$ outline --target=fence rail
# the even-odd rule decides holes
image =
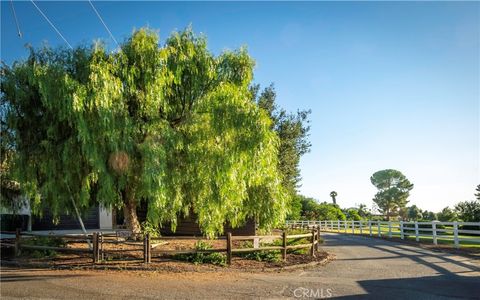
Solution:
[[[222,252],[226,253],[227,259],[227,263],[231,264],[233,253],[240,253],[262,251],[276,251],[281,250],[283,260],[286,260],[287,254],[287,249],[294,249],[309,248],[311,257],[315,255],[320,239],[320,226],[309,228],[309,233],[288,235],[284,230],[281,235],[236,236],[233,237],[231,233],[227,233],[226,237],[220,237],[215,240],[225,240],[226,243],[224,248],[210,249],[190,249],[172,250],[162,249],[156,246],[152,246],[151,241],[172,240],[209,240],[204,237],[171,236],[159,237],[152,237],[148,234],[144,235],[143,241],[136,242],[119,240],[118,235],[95,232],[91,234],[79,235],[65,235],[51,234],[47,235],[29,232],[21,232],[19,228],[15,233],[15,241],[12,243],[2,243],[3,246],[14,248],[15,257],[19,255],[21,249],[50,250],[62,252],[85,253],[90,254],[95,264],[103,260],[105,254],[114,253],[143,252],[143,263],[150,263],[152,258],[152,254],[182,254],[205,253]],[[68,242],[73,240],[88,243],[89,247],[83,248],[61,247],[41,245],[33,245],[25,243],[25,237],[35,237],[58,238],[64,239]],[[270,241],[278,239],[282,239],[282,246],[256,246],[249,248],[234,248],[233,241],[239,241],[254,240],[259,241],[265,239]],[[137,248],[129,249],[105,249],[103,244],[116,244],[134,246],[138,246]],[[309,243],[294,245],[288,245],[287,241],[290,239],[299,239],[308,237]],[[90,249],[90,242],[92,246]]]
[[[318,226],[320,231],[328,231],[349,234],[356,234],[383,237],[398,237],[402,240],[413,236],[418,243],[421,238],[431,238],[433,244],[437,246],[440,238],[442,242],[452,243],[457,249],[461,246],[463,241],[480,245],[480,222],[441,222],[437,221],[429,222],[403,221],[396,222],[388,221],[354,221],[332,220],[316,221],[301,220],[297,221],[286,221],[288,227],[314,228]],[[476,226],[479,229],[471,229]]]

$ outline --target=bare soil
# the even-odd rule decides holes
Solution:
[[[114,244],[105,242],[103,244],[104,255],[103,260],[97,264],[93,264],[93,256],[89,253],[82,254],[63,252],[59,252],[53,257],[34,258],[30,255],[22,255],[14,260],[15,264],[19,266],[36,266],[44,268],[71,269],[87,269],[122,270],[147,270],[163,272],[214,272],[218,271],[251,272],[266,272],[271,271],[275,272],[295,268],[300,268],[318,264],[323,264],[334,258],[325,251],[317,251],[314,258],[308,254],[288,253],[286,261],[273,262],[259,261],[233,256],[231,266],[220,266],[209,264],[196,264],[179,260],[172,255],[159,255],[152,251],[151,263],[147,264],[143,263],[143,242],[131,242]],[[195,249],[196,240],[180,240],[152,241],[153,249],[172,250],[186,250]],[[215,249],[226,249],[226,240],[204,240]],[[68,243],[68,248],[79,248],[88,249],[87,243],[83,242]],[[240,248],[245,246],[243,241],[234,241],[234,248]],[[114,252],[119,250],[128,250],[128,252]]]

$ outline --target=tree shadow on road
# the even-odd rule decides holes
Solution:
[[[452,281],[450,276],[441,275],[439,276],[434,276],[410,278],[400,278],[373,280],[358,281],[357,283],[365,290],[366,294],[345,296],[335,296],[334,299],[387,299],[391,300],[396,299],[445,299],[449,298],[466,299],[479,299],[479,291],[480,279],[477,277],[459,277]]]
[[[0,281],[2,284],[8,282],[36,281],[41,280],[58,279],[62,279],[74,277],[84,277],[87,275],[73,274],[65,274],[65,271],[61,274],[47,274],[48,271],[39,269],[6,269],[2,268],[0,275]]]
[[[329,234],[327,244],[332,247],[339,246],[360,247],[362,246],[378,250],[386,254],[390,254],[388,256],[372,257],[350,258],[341,258],[338,260],[375,260],[382,259],[386,260],[391,259],[407,258],[417,263],[433,269],[440,274],[447,276],[458,276],[457,273],[480,272],[480,267],[464,262],[470,259],[459,256],[462,260],[454,259],[452,258],[452,254],[441,252],[434,252],[430,250],[415,247],[415,246],[406,245],[393,241],[374,239],[363,237],[351,236],[347,239],[343,236]],[[456,271],[441,265],[449,265],[455,269],[461,269]],[[432,258],[436,261],[430,261],[426,259],[432,260]]]

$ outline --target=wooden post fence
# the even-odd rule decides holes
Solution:
[[[312,229],[311,234],[312,234],[311,238],[311,242],[312,246],[311,244],[310,255],[313,257],[315,257],[315,229]]]
[[[227,241],[226,239],[227,245],[227,264],[231,265],[232,259],[232,236],[231,232],[228,232],[227,235]]]
[[[144,258],[144,263],[150,263],[151,261],[151,244],[150,237],[149,233],[146,233],[144,237]]]
[[[318,225],[317,230],[317,238],[316,251],[318,251],[320,242],[320,239],[321,227],[322,226]]]
[[[282,234],[282,248],[283,246],[282,253],[282,257],[283,261],[286,261],[287,253],[287,237],[286,239],[287,234],[286,231],[283,231]]]
[[[92,234],[93,244],[93,263],[95,264],[99,262],[99,243],[98,234],[99,233],[95,232]]]
[[[19,256],[20,252],[20,242],[21,235],[20,237],[21,231],[21,229],[20,228],[16,228],[15,244],[14,253],[15,257]]]
[[[100,255],[99,259],[100,261],[104,261],[104,251],[103,246],[104,248],[103,241],[103,233],[101,232],[99,232],[99,251]]]

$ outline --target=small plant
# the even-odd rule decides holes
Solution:
[[[47,236],[43,237],[35,237],[26,239],[22,239],[22,244],[25,245],[45,246],[54,247],[66,247],[66,242],[62,238],[54,237],[49,237]],[[57,255],[57,251],[49,249],[41,250],[22,249],[22,255],[28,256],[34,258],[53,257]]]
[[[241,253],[236,254],[236,255],[244,258],[247,259],[259,261],[272,262],[276,262],[280,261],[280,251],[276,250],[272,251],[260,251]],[[251,241],[247,241],[242,244],[243,248],[253,248],[253,244]],[[271,244],[263,244],[266,245],[273,245]]]
[[[155,225],[149,222],[150,221],[146,221],[142,223],[142,233],[145,234],[149,234],[151,238],[152,237],[157,237],[160,235],[160,231],[158,225]]]
[[[175,255],[175,259],[183,260],[197,264],[202,264],[206,263],[215,265],[226,266],[226,255],[219,253],[213,252],[211,253],[201,253],[185,254],[181,254]],[[208,250],[213,248],[209,243],[202,241],[198,241],[195,245],[195,250]]]
[[[280,261],[280,251],[275,250],[273,251],[258,251],[247,253],[243,256],[244,258],[252,260],[267,262],[276,262]]]

